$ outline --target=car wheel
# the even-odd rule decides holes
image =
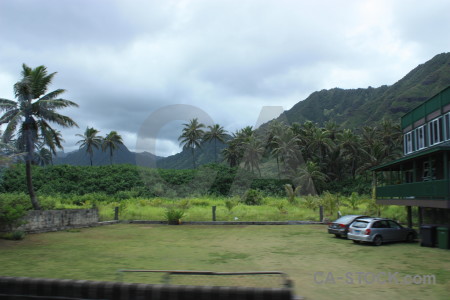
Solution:
[[[338,234],[335,234],[336,239],[337,238],[338,238],[342,237]]]
[[[408,233],[407,237],[406,238],[406,242],[412,243],[414,240],[414,234],[412,233]]]
[[[383,241],[381,236],[377,235],[378,236],[375,236],[373,240],[373,244],[376,246],[380,246],[381,245]]]
[[[353,243],[359,244],[361,242],[357,240],[353,240],[352,239]]]

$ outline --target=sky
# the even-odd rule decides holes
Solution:
[[[374,87],[393,84],[418,65],[441,53],[450,51],[450,17],[450,1],[446,0],[370,0],[298,1],[280,0],[169,0],[152,1],[136,0],[0,0],[0,98],[14,99],[13,86],[20,78],[21,67],[24,62],[31,67],[45,65],[49,72],[57,72],[49,91],[60,88],[67,89],[64,98],[76,102],[80,107],[60,110],[77,122],[79,128],[61,129],[66,152],[77,150],[78,134],[82,134],[87,127],[95,127],[103,136],[115,129],[123,138],[126,146],[133,151],[151,151],[162,157],[180,152],[178,139],[183,125],[198,114],[204,116],[199,120],[207,124],[218,123],[231,133],[245,126],[255,126],[263,107],[273,107],[278,114],[281,106],[285,111],[315,91],[337,87],[346,89]],[[150,137],[141,134],[156,128],[146,128],[161,112],[170,117],[160,118],[155,135]],[[151,138],[156,146],[153,150],[141,145],[144,138]]]

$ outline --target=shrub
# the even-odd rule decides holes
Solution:
[[[191,204],[190,205],[190,200],[188,199],[182,199],[178,201],[177,202],[177,207],[182,208],[180,209],[185,209],[185,210],[189,208]]]
[[[244,195],[242,199],[243,202],[247,205],[261,205],[263,201],[262,202],[263,198],[261,193],[259,190],[249,189]]]
[[[9,232],[1,235],[1,238],[8,240],[23,240],[25,237],[25,232],[16,230],[16,231]]]
[[[178,223],[185,214],[183,210],[181,210],[173,208],[168,208],[165,213],[165,216],[166,220],[170,223]]]
[[[21,225],[21,218],[26,215],[27,211],[31,209],[31,204],[28,196],[23,193],[18,193],[16,194],[2,194],[2,198],[0,202],[0,226],[4,226],[10,229],[10,230],[14,227]]]
[[[198,199],[194,199],[190,200],[191,205],[196,206],[204,206],[202,207],[210,206],[210,202],[208,200]]]
[[[230,214],[232,210],[232,209],[238,205],[238,202],[234,199],[229,199],[225,200],[225,205],[229,212]]]

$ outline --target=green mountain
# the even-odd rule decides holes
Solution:
[[[136,164],[136,159],[137,159],[144,164],[150,165],[153,161],[157,161],[162,158],[147,152],[137,153],[132,152],[124,145],[119,145],[117,149],[113,155],[113,160],[112,160],[114,164]],[[68,153],[57,153],[57,156],[53,160],[54,165],[66,164],[80,166],[85,166],[90,165],[90,161],[89,156],[84,148]],[[110,163],[109,151],[104,152],[100,149],[94,149],[93,154],[93,165],[109,165]]]
[[[174,155],[163,158],[157,161],[156,164],[158,168],[171,169],[189,169],[193,168],[192,153],[190,149],[186,149],[181,152]],[[202,165],[215,162],[215,149],[214,142],[205,142],[200,149],[195,149],[195,157],[196,165]],[[221,162],[223,158],[221,154],[222,150],[227,146],[223,143],[217,141],[217,162]]]
[[[385,117],[397,121],[404,114],[450,85],[450,52],[437,55],[427,62],[418,66],[397,82],[390,86],[383,85],[377,88],[342,89],[336,88],[312,93],[309,97],[293,106],[290,110],[284,112],[284,116],[280,116],[279,121],[286,117],[289,123],[297,122],[302,123],[309,120],[322,125],[328,121],[334,121],[348,128],[355,128],[376,123]]]
[[[120,145],[113,155],[113,164],[137,164],[148,167],[156,165],[158,168],[171,169],[192,169],[192,154],[190,150],[184,150],[181,152],[171,156],[163,157],[156,156],[148,152],[135,153],[131,151],[124,145]],[[90,165],[89,157],[84,148],[68,153],[59,152],[52,162],[56,165],[66,164],[78,166],[86,166]],[[201,165],[213,162],[215,161],[214,152],[214,142],[207,142],[199,149],[195,151],[196,164]],[[100,149],[94,149],[93,160],[93,165],[97,166],[110,164],[109,152],[105,152]],[[217,142],[217,159],[220,163],[222,159],[221,151],[227,146],[223,143]]]

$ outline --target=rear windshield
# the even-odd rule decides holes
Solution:
[[[350,216],[344,216],[336,220],[334,223],[345,223],[343,224],[349,223],[356,217],[354,216],[348,215]]]
[[[369,223],[365,221],[357,221],[353,223],[352,226],[356,228],[366,228]]]

